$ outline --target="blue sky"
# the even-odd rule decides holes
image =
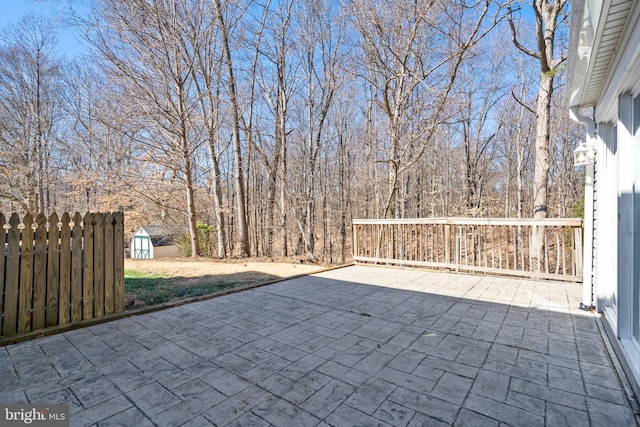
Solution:
[[[70,10],[72,2],[75,9],[82,8],[81,1],[55,0],[0,0],[0,30],[4,30],[9,26],[18,22],[26,13],[33,13],[42,15],[53,20],[59,16]],[[71,28],[64,28],[61,23],[61,27],[57,36],[58,40],[60,53],[68,56],[72,56],[82,52],[83,48],[78,36],[74,32]]]
[[[0,2],[1,6],[2,13],[0,13],[0,26],[5,27],[9,23],[18,19],[22,14],[26,13],[29,9],[29,4],[22,0],[3,0]]]

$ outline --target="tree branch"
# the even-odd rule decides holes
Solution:
[[[512,96],[515,101],[527,110],[533,114],[536,115],[536,113],[535,111],[520,100],[518,99],[512,89],[511,94]]]
[[[515,46],[521,51],[529,56],[534,57],[532,58],[540,59],[540,54],[531,50],[527,48],[518,41],[517,37],[517,33],[513,19],[513,10],[511,5],[509,2],[508,8],[509,12],[508,13],[508,18],[512,36],[512,40]]]

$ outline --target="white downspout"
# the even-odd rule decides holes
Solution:
[[[580,308],[587,310],[594,308],[593,301],[593,284],[592,280],[593,266],[593,249],[594,195],[594,163],[590,162],[585,167],[585,183],[584,206],[584,233],[583,256],[583,284],[582,301]],[[586,138],[585,142],[586,146],[594,150],[596,145],[596,128],[594,120],[588,117],[583,116],[578,113],[578,106],[570,107],[569,114],[571,119],[575,122],[586,125]]]

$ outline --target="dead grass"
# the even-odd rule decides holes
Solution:
[[[327,267],[319,264],[306,264],[295,262],[268,262],[261,260],[219,260],[176,258],[154,260],[141,260],[125,259],[125,269],[151,273],[165,274],[176,277],[189,277],[193,278],[210,275],[246,274],[250,275],[263,274],[280,277],[288,277],[296,275],[313,273]]]
[[[256,259],[249,260],[244,259],[219,260],[180,258],[154,260],[125,260],[125,303],[127,308],[138,308],[170,301],[174,301],[190,297],[206,295],[237,288],[265,283],[278,279],[316,272],[328,267],[320,264],[306,264],[296,260],[288,260],[276,261]]]

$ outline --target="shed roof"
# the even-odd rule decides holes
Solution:
[[[142,225],[138,231],[142,230],[149,236],[151,240],[154,247],[165,246],[169,246],[175,244],[175,240],[179,233],[175,230],[168,228],[163,225]]]

